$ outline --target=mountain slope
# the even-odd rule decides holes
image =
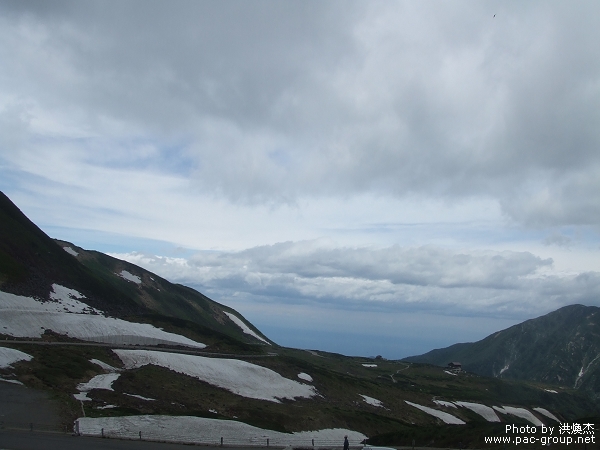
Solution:
[[[252,350],[246,344],[258,344],[263,342],[247,334],[225,314],[234,314],[260,337],[260,332],[234,310],[216,302],[190,288],[172,283],[142,268],[95,251],[86,251],[70,243],[51,239],[22,213],[4,194],[0,192],[0,291],[49,301],[55,284],[76,290],[85,297],[85,303],[111,316],[138,322],[152,323],[174,332],[196,338],[200,336],[209,342],[219,342],[221,347],[228,345],[238,346],[242,350]]]
[[[600,308],[580,305],[570,305],[541,317],[527,321],[491,335],[478,342],[456,344],[446,348],[434,350],[423,355],[406,358],[406,361],[426,363],[443,366],[452,361],[461,362],[464,370],[487,376],[544,382],[584,390],[593,394],[596,398],[600,398]]]
[[[60,404],[63,430],[83,415],[97,429],[111,433],[108,423],[123,432],[138,434],[137,423],[147,414],[154,423],[165,421],[203,423],[209,429],[219,424],[258,427],[261,438],[275,430],[286,433],[336,428],[340,434],[378,436],[374,443],[405,445],[417,437],[419,444],[429,444],[433,435],[437,444],[455,446],[468,442],[480,449],[481,436],[503,433],[505,423],[545,425],[599,414],[599,406],[574,388],[552,392],[547,384],[484,377],[467,373],[454,374],[435,366],[377,359],[347,357],[331,353],[283,348],[267,341],[242,315],[187,287],[177,285],[139,267],[95,251],[84,250],[68,242],[49,239],[4,196],[0,194],[0,340],[0,389],[9,382],[51,391]],[[3,426],[10,422],[31,423],[26,411],[21,419],[3,417]],[[154,438],[164,440],[169,437],[162,434]],[[0,410],[5,411],[0,393]]]

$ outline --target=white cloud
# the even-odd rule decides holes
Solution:
[[[144,255],[135,253],[114,255],[156,272],[167,278],[200,287],[203,291],[219,298],[241,297],[251,302],[327,305],[345,309],[405,311],[433,311],[449,315],[458,314],[494,317],[526,317],[547,312],[570,303],[596,304],[600,288],[600,274],[596,272],[567,275],[552,271],[552,260],[541,258],[527,252],[463,251],[431,246],[408,248],[396,246],[384,248],[354,248],[326,246],[320,241],[289,242],[257,247],[237,252],[200,252],[187,259]]]

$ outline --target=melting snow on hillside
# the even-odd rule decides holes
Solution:
[[[366,403],[367,403],[373,406],[379,407],[383,407],[383,403],[379,400],[365,395],[360,394],[360,395]]]
[[[297,375],[298,378],[308,382],[313,382],[313,380],[311,376],[305,373],[302,372]]]
[[[226,389],[235,394],[246,397],[276,402],[285,398],[292,400],[299,397],[309,398],[318,394],[314,387],[285,378],[270,369],[240,360],[211,358],[201,356],[142,350],[125,350],[115,349],[114,351],[124,363],[126,369],[134,369],[150,364],[159,366],[197,378],[212,385]]]
[[[446,401],[440,400],[435,400],[434,398],[433,402],[438,405],[446,407],[451,407],[456,409],[457,407],[454,403]]]
[[[28,354],[12,348],[0,347],[0,368],[10,368],[12,364],[21,361],[30,361],[33,357]]]
[[[128,281],[133,282],[137,284],[141,284],[142,282],[140,277],[132,274],[125,270],[123,270],[118,274],[117,275]]]
[[[205,348],[204,344],[200,343],[179,335],[163,331],[149,324],[141,324],[104,316],[102,312],[78,300],[86,297],[74,290],[55,284],[50,295],[52,301],[43,301],[28,297],[14,295],[0,291],[0,332],[6,334],[17,337],[41,337],[45,330],[51,330],[57,333],[84,340],[117,344],[143,344],[147,345],[166,344],[173,344],[199,348]]]
[[[482,417],[489,422],[500,422],[500,419],[491,407],[482,404],[460,401],[456,401],[455,404],[459,406],[467,408],[478,414]]]
[[[108,390],[113,391],[112,384],[115,381],[120,377],[121,373],[110,373],[108,374],[102,374],[94,376],[92,379],[85,383],[80,383],[77,387],[79,394],[74,394],[74,396],[77,400],[84,401],[88,401],[92,400],[87,397],[87,393],[93,389]]]
[[[444,423],[448,424],[461,425],[466,423],[458,418],[448,413],[431,408],[414,403],[405,400],[406,403],[416,408],[417,408],[426,413],[441,419]]]
[[[240,319],[238,317],[231,313],[227,312],[223,312],[246,334],[250,335],[259,340],[268,344],[268,345],[272,345],[267,341],[259,336],[252,330]]]
[[[79,253],[75,251],[75,250],[68,246],[66,246],[62,248],[64,250],[71,255],[77,257]]]
[[[561,421],[555,416],[550,412],[544,408],[538,407],[534,408],[533,409],[533,410],[557,422],[561,423]]]
[[[544,425],[535,415],[526,409],[522,408],[506,406],[501,407],[493,406],[493,409],[503,414],[509,414],[517,416],[529,421],[536,426],[540,426]]]
[[[184,416],[146,416],[107,417],[103,418],[78,418],[75,427],[81,435],[100,436],[103,428],[105,435],[112,437],[138,439],[140,431],[143,438],[149,440],[219,445],[222,437],[224,445],[247,446],[265,446],[269,438],[269,446],[295,446],[312,447],[312,438],[315,442],[315,446],[341,446],[346,435],[353,446],[359,445],[367,437],[361,433],[345,429],[330,429],[289,433],[284,433],[259,428],[237,421]]]

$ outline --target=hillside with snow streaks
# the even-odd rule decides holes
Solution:
[[[106,436],[121,438],[138,438],[140,431],[144,439],[151,440],[190,443],[199,443],[219,445],[221,437],[225,445],[251,446],[266,445],[267,437],[271,446],[311,446],[313,438],[316,445],[340,445],[347,434],[350,444],[357,445],[368,437],[364,434],[346,429],[329,429],[289,433],[285,433],[258,428],[238,421],[213,419],[187,416],[154,416],[145,415],[137,416],[94,418],[78,418],[75,427],[81,435],[92,436],[100,436],[103,429]]]
[[[314,387],[285,378],[272,370],[240,360],[211,358],[191,355],[142,350],[127,350],[115,349],[114,351],[122,361],[126,369],[134,369],[150,364],[167,368],[176,372],[191,376],[215,386],[223,388],[233,393],[244,397],[277,402],[281,399],[309,398],[315,396],[317,392]]]
[[[53,285],[54,290],[51,294],[52,301],[42,301],[29,297],[20,296],[0,291],[0,332],[15,337],[23,337],[40,338],[46,329],[82,340],[118,344],[143,344],[147,345],[168,344],[181,345],[203,349],[205,345],[182,336],[161,330],[149,324],[141,324],[104,316],[101,312],[76,299],[77,295],[83,298],[78,292],[58,285]]]
[[[467,408],[483,417],[483,418],[489,422],[500,422],[499,418],[492,408],[488,406],[482,404],[469,402],[460,401],[456,401],[455,404],[459,406]]]
[[[21,361],[30,361],[33,357],[30,355],[21,351],[12,348],[0,347],[0,368],[7,368],[11,367],[15,363]]]
[[[553,414],[546,409],[545,408],[537,407],[535,408],[533,408],[533,410],[557,422],[561,423],[561,421]]]
[[[508,414],[516,416],[527,420],[536,426],[540,426],[545,425],[532,413],[524,408],[513,407],[509,406],[505,406],[501,407],[493,406],[493,409],[503,414]]]
[[[224,311],[224,312],[244,333],[249,335],[269,345],[271,345],[270,343],[263,338],[258,335],[252,330],[240,319],[235,315],[231,313]]]
[[[465,423],[464,421],[448,413],[431,408],[414,403],[405,400],[405,403],[418,409],[428,414],[438,418],[442,420],[446,424],[460,425],[464,425]]]

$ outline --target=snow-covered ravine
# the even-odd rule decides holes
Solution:
[[[52,301],[42,301],[29,297],[20,296],[0,291],[0,333],[18,337],[40,338],[46,329],[78,339],[89,341],[108,343],[118,345],[154,345],[163,344],[180,345],[204,349],[205,345],[182,336],[164,331],[149,324],[141,324],[104,316],[103,313],[78,300],[85,297],[77,291],[55,284],[50,295]]]
[[[224,445],[249,446],[259,446],[266,447],[269,438],[269,446],[295,446],[312,447],[312,439],[315,446],[334,446],[341,447],[346,434],[352,446],[358,445],[367,437],[361,433],[345,429],[330,429],[289,433],[284,433],[258,428],[241,422],[230,420],[211,419],[186,416],[146,416],[107,417],[103,418],[78,418],[75,424],[75,431],[88,436],[100,436],[103,432],[106,437],[139,439],[141,434],[142,439],[149,440],[220,445],[222,437]]]
[[[231,313],[227,312],[223,311],[244,333],[249,335],[269,345],[271,345],[270,343],[263,338],[258,335],[252,330],[239,318],[235,315]]]
[[[309,398],[319,394],[314,387],[297,381],[288,379],[267,368],[239,360],[201,357],[201,356],[142,350],[127,350],[115,349],[114,351],[122,361],[126,369],[134,369],[150,364],[167,368],[176,372],[191,376],[215,386],[221,387],[235,394],[245,397],[277,402],[281,399]]]

